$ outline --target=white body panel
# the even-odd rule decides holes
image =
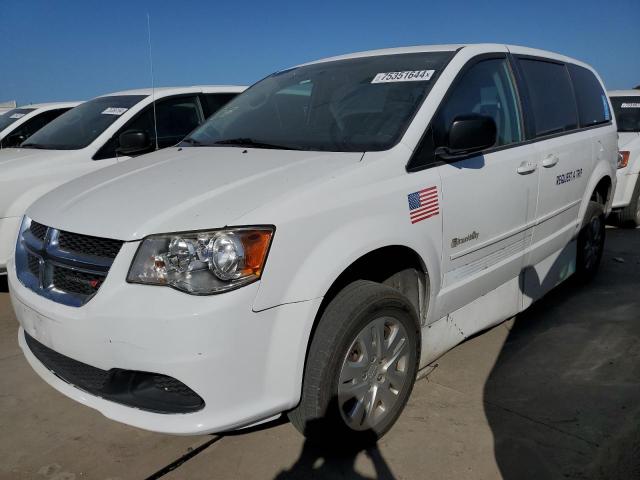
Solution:
[[[146,95],[148,96],[128,110],[86,147],[78,150],[53,150],[12,148],[0,150],[0,210],[0,274],[5,273],[6,265],[13,249],[17,233],[16,226],[28,206],[45,193],[71,180],[86,174],[131,158],[126,156],[97,160],[91,159],[118,130],[152,102],[176,95],[192,93],[240,93],[245,87],[227,86],[199,86],[197,87],[175,87],[155,89],[153,97],[151,89],[141,89],[114,93],[110,95]]]
[[[109,402],[78,390],[48,372],[20,340],[25,354],[38,373],[57,389],[115,419],[152,430],[174,433],[204,433],[242,427],[286,410],[298,404],[308,342],[322,300],[338,276],[363,255],[386,246],[403,246],[416,253],[429,280],[429,309],[422,313],[422,367],[470,335],[514,315],[571,273],[575,267],[575,240],[579,225],[597,183],[608,177],[615,186],[616,139],[615,122],[547,140],[531,141],[452,164],[441,164],[408,174],[407,163],[456,76],[471,59],[486,53],[511,52],[541,56],[581,64],[556,54],[502,45],[475,45],[461,48],[443,71],[398,144],[384,152],[338,153],[207,147],[168,149],[82,177],[49,193],[29,208],[26,215],[42,224],[77,233],[126,241],[99,292],[83,307],[67,307],[35,294],[18,280],[14,263],[9,263],[9,279],[16,314],[24,330],[46,346],[72,358],[102,369],[121,368],[156,372],[177,377],[201,395],[207,404],[199,413],[179,415],[153,414]],[[150,234],[219,228],[236,225],[276,225],[276,231],[260,281],[231,292],[201,298],[160,286],[127,284],[127,273],[140,240]],[[406,195],[427,187],[437,187],[440,214],[412,225]],[[557,171],[583,167],[582,179],[561,192],[554,189]],[[354,57],[420,51],[459,50],[459,46],[435,46],[362,53]],[[561,158],[556,169],[540,165],[551,152]],[[536,167],[528,174],[517,173],[522,163]],[[470,238],[454,246],[453,238]]]

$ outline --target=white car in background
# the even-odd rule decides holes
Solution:
[[[608,92],[616,118],[618,128],[620,157],[617,174],[618,181],[613,202],[613,209],[621,226],[636,227],[640,225],[640,184],[639,180],[640,174],[640,90],[620,90]]]
[[[174,145],[211,115],[245,88],[240,86],[194,86],[131,90],[97,97],[66,112],[33,134],[19,147],[0,150],[0,253],[0,275],[5,274],[7,261],[12,252],[21,218],[28,206],[41,195],[74,178],[139,155]]]
[[[10,110],[0,117],[0,149],[18,146],[27,139],[34,133],[65,112],[81,103],[82,102],[56,102],[50,103],[32,104],[15,108]]]

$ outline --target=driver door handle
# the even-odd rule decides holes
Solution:
[[[554,154],[550,154],[552,155],[549,155],[544,159],[542,163],[543,167],[548,168],[554,167],[559,161],[559,157]]]
[[[521,175],[526,175],[534,172],[537,168],[537,164],[533,162],[527,161],[523,161],[517,169],[517,173]]]

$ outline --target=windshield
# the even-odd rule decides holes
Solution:
[[[387,150],[397,143],[430,90],[436,78],[455,52],[416,53],[366,57],[328,62],[303,66],[276,73],[259,82],[227,104],[185,140],[183,146],[205,146],[227,145],[245,147],[351,152]]]
[[[22,148],[36,148],[60,150],[74,150],[84,148],[92,142],[124,113],[147,96],[145,95],[122,95],[100,97],[84,103],[66,112],[45,126],[30,137],[27,142],[22,144]]]
[[[618,132],[640,132],[640,96],[629,96],[625,97],[610,97],[614,111],[618,128]]]
[[[17,108],[11,110],[0,116],[0,132],[6,128],[10,125],[31,112],[36,109],[30,108]]]

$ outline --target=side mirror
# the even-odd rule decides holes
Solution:
[[[477,115],[465,115],[456,117],[453,121],[448,131],[448,145],[436,148],[436,155],[445,160],[453,159],[486,149],[492,146],[496,143],[497,135],[497,127],[493,118],[487,116]]]
[[[3,147],[6,148],[17,147],[24,142],[27,138],[25,135],[19,134],[10,134],[2,141]]]
[[[144,152],[150,148],[151,144],[148,134],[144,131],[138,130],[128,130],[119,135],[119,146],[116,152],[127,155]]]

